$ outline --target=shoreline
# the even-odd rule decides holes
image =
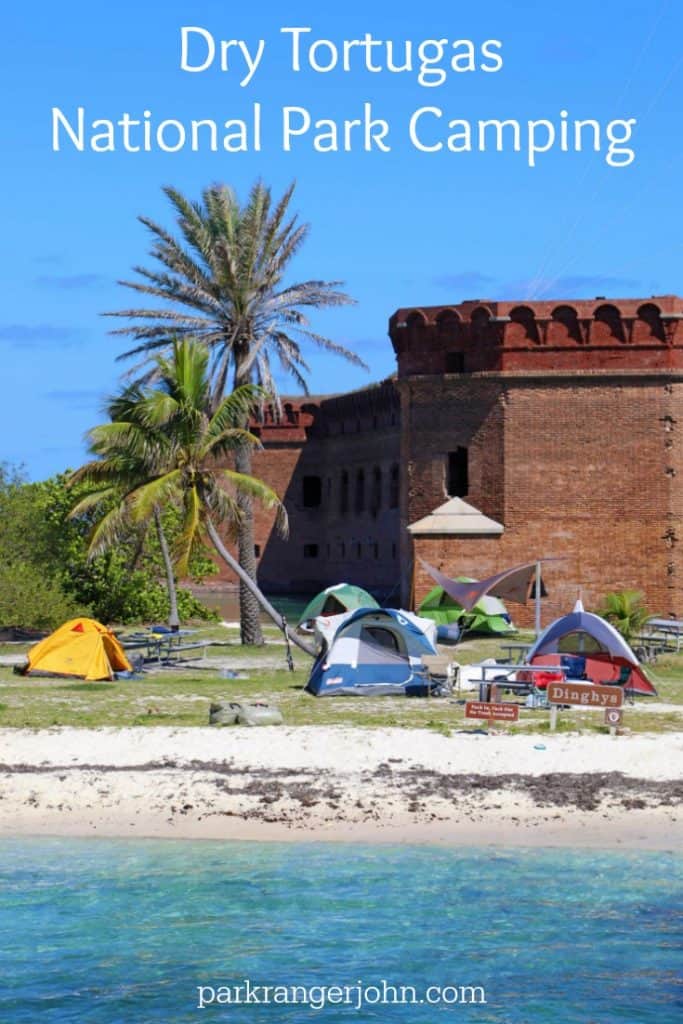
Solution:
[[[609,822],[568,819],[558,828],[550,828],[545,822],[522,818],[514,824],[504,819],[493,820],[484,825],[453,821],[449,826],[408,823],[376,826],[345,824],[343,828],[295,828],[285,825],[257,823],[240,819],[232,824],[221,823],[213,826],[188,820],[176,827],[161,820],[156,827],[137,827],[123,816],[118,822],[65,820],[38,823],[34,821],[15,819],[11,827],[0,823],[0,839],[82,839],[205,842],[226,842],[348,845],[427,846],[457,849],[560,849],[635,852],[680,852],[683,830],[680,821],[675,825],[657,816],[611,818]]]
[[[458,733],[448,737],[425,730],[319,727],[240,729],[137,728],[125,729],[0,730],[0,837],[39,836],[216,840],[272,842],[345,842],[473,847],[561,847],[634,850],[674,850],[683,848],[683,756],[683,734],[618,737],[562,734],[544,737]]]

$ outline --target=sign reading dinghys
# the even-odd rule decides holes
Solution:
[[[550,704],[563,704],[576,705],[594,708],[621,708],[624,702],[624,690],[619,686],[615,686],[562,682],[549,682],[547,690],[547,699]]]

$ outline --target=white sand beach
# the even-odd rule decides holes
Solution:
[[[680,810],[683,794],[683,734],[609,736],[568,734],[550,736],[456,733],[449,737],[427,730],[303,727],[245,729],[172,728],[0,730],[0,835],[30,834],[288,840],[423,842],[463,845],[574,846],[680,849],[683,845],[683,825]]]

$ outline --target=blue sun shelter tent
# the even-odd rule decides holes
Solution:
[[[316,619],[316,636],[321,645],[321,652],[313,667],[306,690],[316,696],[349,696],[422,695],[428,692],[430,680],[422,657],[436,654],[436,623],[408,612],[391,609],[362,608],[342,615]]]

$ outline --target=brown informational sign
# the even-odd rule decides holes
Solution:
[[[621,725],[623,718],[623,711],[620,709],[606,708],[605,713],[605,724],[610,727],[613,728]]]
[[[549,682],[547,689],[547,698],[549,703],[576,705],[592,708],[612,709],[622,707],[624,700],[624,690],[618,686],[611,686],[563,682]]]
[[[508,721],[517,721],[519,717],[519,707],[517,704],[493,702],[471,701],[467,701],[465,707],[465,717],[469,718]]]

